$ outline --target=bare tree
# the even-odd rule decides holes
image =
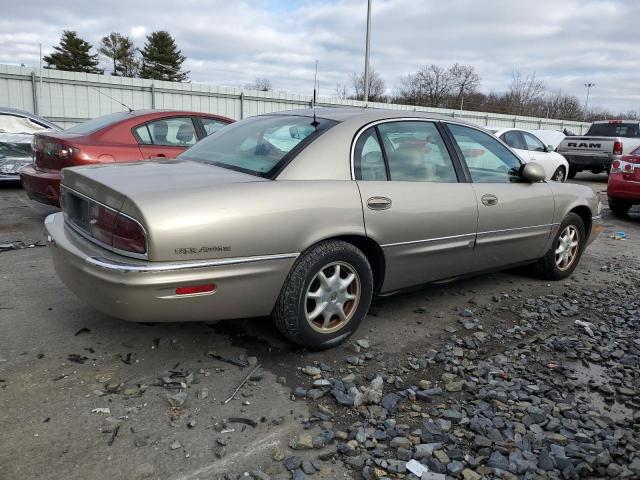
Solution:
[[[246,87],[252,90],[265,91],[272,91],[273,89],[272,85],[270,81],[267,77],[261,76],[256,76],[254,82]]]
[[[449,70],[449,74],[451,78],[452,87],[456,92],[456,105],[463,109],[464,94],[472,94],[476,92],[480,85],[480,77],[472,65],[462,65],[455,63]]]
[[[546,89],[544,82],[537,79],[535,73],[530,75],[524,76],[518,71],[514,71],[509,86],[505,99],[510,113],[521,115],[530,115],[535,114],[536,107],[540,104]]]
[[[563,94],[561,90],[559,90],[548,95],[544,102],[542,116],[549,118],[556,118],[568,120],[581,120],[583,117],[583,109],[581,103],[577,97],[570,95]]]
[[[384,81],[375,70],[371,69],[369,71],[369,100],[372,101],[382,102],[386,100],[385,91],[386,93],[386,85]],[[365,83],[364,78],[364,73],[358,74],[353,72],[349,77],[354,94],[352,98],[359,100],[364,100],[364,87]]]
[[[346,84],[338,83],[337,82],[334,94],[336,97],[343,100],[348,98],[348,88]]]
[[[444,107],[448,98],[452,94],[452,89],[454,84],[449,70],[433,64],[424,67],[415,74],[410,74],[401,79],[400,95],[410,102],[419,105],[437,107]]]

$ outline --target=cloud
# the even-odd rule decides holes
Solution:
[[[103,35],[112,31],[127,33],[142,47],[145,35],[154,30],[165,29],[171,32],[188,60],[185,65],[194,81],[236,86],[251,82],[255,76],[268,76],[276,89],[309,94],[312,90],[315,59],[319,60],[320,93],[325,96],[333,92],[337,83],[348,83],[348,75],[363,68],[366,4],[363,0],[310,1],[280,0],[229,1],[219,0],[186,0],[179,2],[164,0],[119,0],[101,1],[62,0],[55,5],[43,0],[15,3],[3,10],[0,27],[0,63],[38,65],[38,49],[41,42],[45,54],[50,53],[63,29],[73,29],[95,45]],[[552,89],[574,94],[584,100],[586,82],[594,82],[589,104],[621,111],[640,108],[640,95],[636,86],[640,80],[640,58],[633,34],[640,14],[640,3],[633,0],[540,0],[533,2],[502,0],[451,0],[447,2],[416,0],[373,0],[372,37],[372,65],[391,89],[398,85],[402,76],[430,63],[448,66],[456,62],[473,64],[481,74],[483,91],[503,91],[514,69],[527,74],[534,73]]]

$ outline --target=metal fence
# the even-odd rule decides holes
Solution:
[[[165,109],[181,109],[219,114],[237,119],[275,111],[309,107],[312,97],[285,93],[244,90],[239,88],[190,83],[181,83],[52,70],[45,69],[41,72],[28,68],[0,64],[0,106],[18,108],[36,113],[65,128],[92,118],[122,110],[121,102],[134,109],[158,108]],[[587,123],[544,118],[528,117],[470,111],[370,102],[368,107],[438,113],[465,120],[482,126],[561,130],[567,128],[581,135],[588,128]],[[364,102],[332,98],[320,98],[316,105],[336,107],[365,106]]]

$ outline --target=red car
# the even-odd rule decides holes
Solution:
[[[632,206],[640,203],[640,146],[627,155],[621,158],[621,160],[615,160],[612,165],[609,177],[607,190],[609,206],[613,213],[620,216],[626,215]]]
[[[160,110],[141,110],[128,112],[119,112],[93,119],[70,128],[62,132],[48,132],[34,135],[33,163],[23,168],[20,173],[23,186],[30,198],[39,202],[59,207],[60,171],[65,167],[101,163],[107,163],[145,160],[158,157],[173,158],[198,141],[233,121],[232,119],[216,115],[186,111]]]

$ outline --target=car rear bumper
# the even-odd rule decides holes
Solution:
[[[55,171],[39,170],[32,164],[21,169],[20,173],[20,177],[23,187],[30,198],[44,204],[60,207],[59,193],[60,191],[60,171]]]
[[[580,170],[596,170],[609,171],[612,163],[616,158],[620,159],[620,156],[606,155],[602,156],[588,155],[574,155],[558,152],[564,156],[570,165]]]
[[[21,181],[19,174],[0,174],[0,183],[16,183]]]
[[[640,182],[627,179],[625,179],[623,173],[615,173],[610,175],[607,190],[608,197],[617,200],[640,204]]]
[[[166,322],[205,321],[262,316],[270,314],[290,269],[298,254],[269,255],[262,257],[253,257],[177,262],[150,262],[134,260],[114,254],[95,245],[80,237],[64,223],[63,213],[56,213],[47,217],[45,224],[49,236],[50,250],[56,272],[65,284],[80,298],[105,314],[126,320],[142,322]],[[176,295],[176,287],[212,284],[216,285],[214,292],[186,295]]]

